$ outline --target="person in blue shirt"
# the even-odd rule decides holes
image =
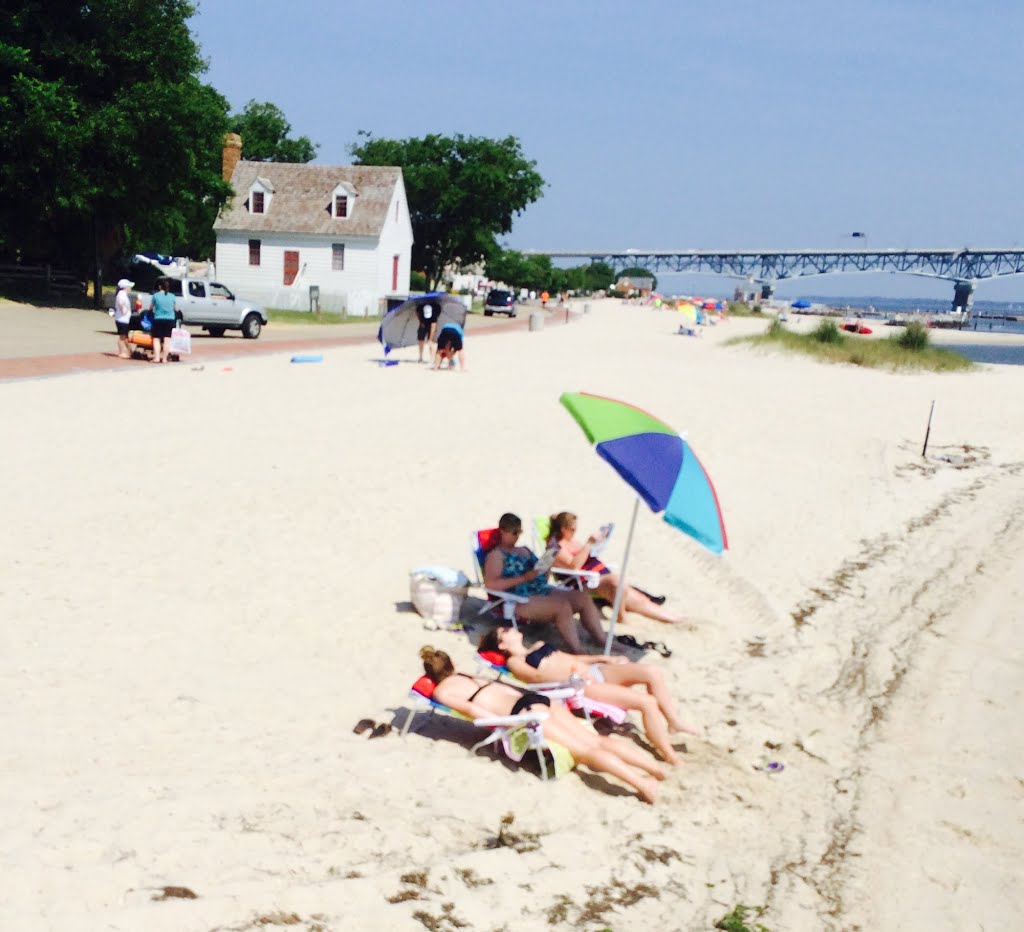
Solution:
[[[175,325],[176,317],[176,297],[169,292],[169,284],[167,279],[161,279],[158,284],[158,291],[152,296],[151,303],[153,322],[151,333],[153,340],[153,363],[168,362],[171,332]]]
[[[450,370],[455,368],[455,356],[458,355],[459,369],[465,373],[466,369],[464,354],[464,334],[461,326],[453,322],[446,322],[436,334],[436,350],[433,369],[438,370],[442,361],[447,359]]]

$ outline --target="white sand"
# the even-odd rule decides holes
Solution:
[[[309,929],[455,929],[449,915],[475,929],[706,929],[738,903],[769,906],[760,922],[778,930],[1018,928],[1024,921],[1019,884],[1024,758],[1017,715],[1024,669],[1018,620],[1024,565],[1024,368],[988,367],[957,375],[895,375],[722,345],[763,325],[735,319],[697,339],[675,336],[676,315],[603,303],[569,327],[467,339],[468,374],[432,373],[414,364],[378,369],[371,345],[326,351],[323,365],[290,366],[287,354],[209,365],[102,373],[0,385],[5,484],[0,595],[0,735],[0,929],[214,930],[283,927]],[[632,498],[556,400],[567,389],[625,398],[684,430],[716,483],[733,549],[720,561],[642,510],[630,575],[660,591],[695,624],[676,631],[638,618],[629,630],[667,641],[676,653],[661,665],[687,717],[708,726],[650,808],[612,780],[580,772],[551,785],[499,758],[467,755],[474,730],[435,720],[406,738],[354,736],[358,718],[390,721],[419,672],[416,649],[434,642],[468,670],[473,652],[464,635],[423,631],[419,617],[402,610],[412,566],[439,562],[468,570],[468,534],[510,509],[526,517],[568,507],[589,527],[616,521],[609,559],[620,560]],[[537,850],[486,849],[505,812],[515,813],[514,831],[537,834]],[[965,468],[919,457],[930,400],[939,399],[931,452],[966,457]],[[151,900],[162,885],[188,886],[198,899]],[[773,759],[786,765],[776,776],[755,768]]]

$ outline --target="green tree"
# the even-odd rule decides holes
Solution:
[[[376,139],[363,130],[359,132],[360,141],[349,148],[358,165],[402,167],[414,234],[412,267],[423,270],[432,288],[436,286],[446,266],[459,269],[478,263],[497,251],[496,237],[511,232],[513,218],[541,196],[545,182],[535,169],[536,162],[525,160],[517,137],[496,140],[478,137],[428,135],[422,139]]]
[[[127,246],[200,254],[213,246],[212,221],[231,188],[221,180],[220,165],[223,135],[227,128],[227,101],[199,78],[206,67],[187,24],[196,7],[185,0],[92,0],[87,4],[65,0],[26,0],[0,8],[0,191],[0,254],[54,262],[100,279],[103,265]]]
[[[498,249],[486,258],[486,270],[489,277],[516,287],[526,287],[536,290],[590,292],[607,288],[614,278],[614,272],[611,266],[603,262],[596,262],[566,269],[554,268],[549,257],[538,255],[525,256],[521,253],[513,250]]]
[[[257,161],[306,163],[314,159],[320,144],[315,144],[306,136],[301,136],[296,139],[287,138],[292,128],[282,111],[273,103],[250,100],[240,114],[233,115],[230,119],[230,130],[242,136],[242,155],[246,160]]]

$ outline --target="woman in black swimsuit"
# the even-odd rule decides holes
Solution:
[[[544,706],[548,716],[543,725],[545,737],[566,747],[578,763],[583,764],[592,770],[612,774],[633,787],[644,801],[653,803],[657,792],[657,780],[664,779],[665,771],[650,754],[624,739],[598,735],[577,719],[562,705],[536,693],[525,692],[501,682],[456,673],[450,657],[444,652],[425,646],[420,653],[426,675],[436,684],[433,699],[471,718],[481,718],[517,714]],[[637,773],[637,769],[646,772],[647,777]]]
[[[525,683],[566,681],[575,673],[584,680],[584,695],[588,698],[638,712],[642,717],[646,734],[666,762],[676,766],[682,761],[670,741],[670,734],[682,732],[698,735],[700,731],[682,720],[670,696],[661,670],[652,665],[631,662],[620,656],[569,654],[543,642],[527,648],[520,630],[498,627],[481,638],[480,649],[504,654],[509,672]],[[644,690],[635,690],[634,686],[642,686]]]

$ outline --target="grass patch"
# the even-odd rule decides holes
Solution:
[[[267,314],[270,321],[289,324],[308,325],[314,326],[321,325],[353,324],[358,323],[379,322],[381,318],[375,315],[367,316],[350,316],[344,313],[323,311],[318,315],[313,312],[267,308]]]
[[[757,921],[768,909],[764,906],[748,906],[739,903],[732,911],[715,923],[714,928],[726,932],[769,932],[766,926]],[[747,920],[749,913],[753,913],[753,919],[749,925]]]
[[[727,303],[727,312],[729,316],[736,317],[757,317],[762,318],[767,316],[762,311],[762,306],[758,304],[751,305],[741,302],[732,301]]]
[[[800,333],[789,330],[775,318],[764,334],[732,339],[729,343],[747,343],[801,353],[829,362],[851,364],[894,371],[911,370],[943,372],[964,370],[974,368],[974,363],[955,351],[932,346],[927,329],[920,324],[912,325],[884,339],[871,339],[842,332],[832,318],[823,318],[812,333]]]

